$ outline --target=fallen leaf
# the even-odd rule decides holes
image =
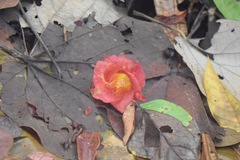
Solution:
[[[0,157],[1,160],[6,158],[9,151],[13,144],[13,137],[10,132],[9,132],[6,130],[2,128],[0,128],[0,154],[1,152]]]
[[[13,146],[9,154],[14,157],[19,157],[16,159],[26,159],[28,155],[34,152],[40,152],[52,155],[49,151],[48,151],[41,145],[39,141],[36,140],[36,137],[33,137],[34,133],[33,131],[30,135],[28,132],[24,131],[23,131],[20,137],[17,138],[16,141]],[[54,155],[53,156],[58,160],[64,160]]]
[[[19,0],[1,0],[0,3],[0,9],[10,8],[11,7],[15,7],[19,2]]]
[[[30,153],[28,156],[29,159],[32,160],[58,160],[58,158],[51,154],[37,151],[37,152]]]
[[[183,59],[194,74],[198,85],[202,93],[205,94],[205,91],[203,85],[203,80],[205,68],[207,61],[206,53],[214,59],[211,61],[216,73],[220,76],[223,83],[236,98],[240,101],[240,69],[238,59],[240,59],[239,49],[240,37],[238,33],[240,32],[239,21],[223,20],[216,21],[221,24],[217,32],[216,32],[211,40],[212,46],[208,49],[203,52],[198,47],[200,39],[195,40],[191,39],[189,40],[191,43],[179,37],[176,38],[177,43],[174,46],[178,53],[182,55]]]
[[[140,105],[141,108],[148,110],[156,111],[164,114],[169,115],[179,120],[184,126],[188,126],[190,121],[192,120],[192,116],[185,110],[181,107],[175,104],[165,100],[153,100],[153,101],[142,103]]]
[[[12,138],[16,138],[20,136],[22,132],[22,129],[18,126],[16,122],[13,121],[8,117],[4,115],[1,116],[0,114],[0,128],[4,129],[10,133],[12,133],[10,134],[14,137]]]
[[[209,134],[212,138],[218,137],[219,134],[217,129],[214,128],[219,126],[217,125],[212,125],[205,110],[199,91],[196,85],[191,79],[187,79],[183,77],[176,75],[171,75],[163,77],[159,80],[156,80],[152,82],[148,82],[150,83],[149,85],[147,80],[146,86],[150,85],[149,87],[145,87],[145,88],[144,92],[147,97],[149,101],[159,99],[164,99],[171,102],[176,104],[184,108],[193,118],[196,121],[201,132],[205,132]]]
[[[142,121],[138,124],[132,136],[127,145],[130,152],[136,155],[136,156],[151,159],[177,159],[181,160],[192,159],[197,159],[200,155],[200,142],[199,131],[197,125],[195,121],[191,121],[189,126],[186,127],[182,125],[182,123],[176,119],[170,116],[153,111],[147,110],[143,115]]]
[[[217,160],[220,158],[218,158],[216,150],[214,144],[211,139],[210,136],[204,133],[203,132],[201,137],[202,139],[202,151],[201,160]]]
[[[128,152],[127,146],[124,146],[121,139],[117,138],[113,133],[109,134],[105,132],[103,134],[102,132],[103,139],[102,143],[103,147],[102,149],[98,150],[96,158],[98,160],[113,160],[111,159],[118,160],[135,160],[135,158],[133,155]],[[108,134],[107,136],[105,135]]]
[[[224,131],[225,131],[224,135],[221,139],[220,141],[214,141],[215,146],[218,147],[222,147],[231,146],[236,144],[240,142],[240,133],[236,132],[236,131],[231,129],[225,128]]]
[[[235,0],[223,0],[225,1],[217,0],[213,0],[218,9],[223,15],[226,19],[240,20],[240,6],[239,1]]]
[[[130,50],[137,60],[143,63],[143,67],[146,67],[155,61],[167,65],[167,59],[165,59],[162,53],[170,44],[165,35],[158,25],[133,19],[133,18],[126,17],[119,20],[118,22],[131,28],[133,32],[132,38],[126,43],[125,38],[115,24],[104,27],[99,26],[93,29],[86,28],[86,26],[76,27],[74,31],[66,43],[58,41],[54,43],[50,41],[51,38],[43,36],[44,42],[50,45],[51,51],[63,73],[61,79],[55,76],[56,72],[55,68],[51,64],[45,53],[30,58],[26,61],[8,62],[2,65],[2,71],[0,74],[0,79],[3,86],[1,97],[3,101],[1,108],[4,112],[7,115],[21,126],[25,126],[33,129],[39,137],[43,146],[53,153],[66,159],[73,159],[77,156],[75,151],[76,149],[76,144],[71,144],[70,148],[65,150],[62,144],[67,141],[73,129],[72,122],[85,125],[87,131],[92,132],[101,131],[106,128],[105,124],[98,123],[102,120],[97,119],[99,115],[106,116],[100,109],[96,108],[89,90],[92,84],[93,66],[98,60],[107,55],[118,54],[126,49]],[[61,27],[55,30],[53,26],[48,28],[52,29],[45,33],[53,32],[52,37],[61,37],[62,34]],[[92,114],[87,117],[84,113],[87,106],[92,106]],[[163,71],[157,74],[154,70],[154,78],[170,72]],[[46,64],[52,69],[47,73],[41,70],[46,67]],[[34,116],[34,109],[40,118]],[[147,74],[151,73],[151,70],[146,69]],[[79,74],[73,73],[77,69]],[[34,57],[33,63],[30,59]],[[40,63],[42,60],[47,63]],[[146,46],[141,45],[146,43]],[[35,50],[32,54],[35,55]],[[40,62],[34,62],[39,60]],[[30,63],[30,65],[24,63]]]
[[[1,34],[0,39],[0,44],[3,46],[7,47],[9,49],[13,49],[13,45],[10,40],[8,33],[7,27],[4,26],[0,28],[0,36]]]
[[[120,113],[109,108],[110,107],[105,107],[105,108],[107,111],[107,116],[112,128],[117,135],[122,139],[124,135],[124,125],[122,119],[122,114],[120,114]]]
[[[77,144],[78,160],[94,160],[96,155],[96,151],[100,144],[100,132],[89,133],[85,132],[81,134],[77,137]]]
[[[24,75],[24,70],[26,66],[17,62],[9,62],[2,65],[3,70],[0,75],[2,84],[3,84],[2,95],[3,103],[1,107],[5,114],[13,118],[13,119],[20,126],[30,127],[37,132],[42,144],[50,151],[65,158],[67,158],[64,156],[75,157],[72,151],[75,149],[75,145],[67,150],[64,150],[61,144],[67,141],[72,131],[72,124],[67,122],[65,119],[67,118],[85,126],[92,126],[86,130],[99,131],[103,125],[96,121],[94,113],[88,116],[83,115],[85,108],[90,105],[94,106],[93,102],[78,90],[61,81],[55,82],[56,79],[41,71],[29,68],[28,77],[28,81],[27,85]],[[36,112],[40,114],[44,114],[44,119],[40,119],[32,115],[31,113],[32,108],[27,104],[30,104],[36,108]],[[93,112],[98,113],[97,108],[92,108]],[[58,110],[61,108],[63,109],[62,111]],[[68,90],[67,86],[71,87]],[[48,81],[54,81],[49,83]],[[64,115],[60,112],[65,113]]]
[[[215,149],[217,150],[218,157],[222,160],[239,160],[240,158],[239,154],[238,153],[234,151],[235,150],[229,147],[225,147],[223,148],[219,148]]]
[[[124,145],[126,145],[130,137],[134,131],[135,127],[134,127],[135,111],[135,102],[131,101],[133,102],[131,102],[127,105],[126,109],[123,114],[122,118],[124,126],[124,132],[123,141]]]
[[[179,11],[177,6],[179,2],[180,3],[184,1],[185,0],[174,1],[176,0],[170,0],[166,1],[160,0],[154,0],[155,7],[157,14],[158,15],[162,15],[168,17],[174,15],[180,15],[184,13],[184,11]]]
[[[42,33],[50,22],[52,23],[54,22],[58,24],[63,25],[69,30],[67,31],[73,31],[75,26],[74,22],[82,18],[86,17],[94,12],[95,12],[95,19],[100,23],[104,25],[110,24],[118,19],[125,14],[120,11],[123,9],[115,7],[111,0],[98,1],[90,0],[92,1],[86,0],[78,1],[70,0],[72,1],[60,0],[56,0],[51,3],[46,0],[41,0],[41,6],[38,6],[34,3],[30,5],[28,4],[23,4],[27,10],[26,14],[29,19],[33,25],[33,27],[38,33]],[[26,27],[25,22],[21,18],[20,21],[22,27]],[[34,17],[37,15],[37,18]]]
[[[212,67],[211,63],[209,59],[208,60],[204,77],[204,86],[208,103],[211,113],[220,126],[236,130],[238,132],[240,132],[240,112],[238,111],[240,108],[240,103],[231,93],[222,83],[214,70],[213,65]]]

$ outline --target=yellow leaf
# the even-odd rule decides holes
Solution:
[[[113,132],[109,131],[105,131],[107,132],[101,133],[103,140],[101,144],[104,146],[103,148],[98,150],[97,154],[96,159],[101,160],[113,160],[111,159],[118,160],[135,160],[135,157],[131,154],[129,152],[126,145],[125,147],[124,145],[120,139],[113,134]]]
[[[220,126],[236,130],[238,132],[240,132],[240,103],[224,85],[223,85],[218,76],[214,70],[213,65],[212,67],[211,63],[209,59],[208,60],[204,76],[204,86],[208,103],[211,113]]]

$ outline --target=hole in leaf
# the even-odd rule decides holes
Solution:
[[[161,126],[159,129],[164,133],[172,133],[173,131],[171,127],[167,125],[168,126]]]
[[[61,27],[63,27],[63,25],[57,21],[53,21],[55,25],[57,25]]]
[[[223,76],[219,75],[218,74],[219,79],[223,80],[225,78]]]

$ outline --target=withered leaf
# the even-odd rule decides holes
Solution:
[[[181,124],[181,122],[170,116],[162,114],[158,112],[152,111],[147,111],[143,115],[142,122],[136,127],[135,131],[132,136],[127,145],[132,153],[136,153],[137,156],[145,158],[154,159],[177,159],[181,160],[192,159],[197,159],[200,154],[200,138],[199,131],[197,125],[195,121],[191,121],[189,126],[185,127]]]
[[[81,160],[94,160],[96,155],[96,151],[100,144],[100,132],[89,133],[85,132],[81,134],[77,137],[77,143],[78,159]]]

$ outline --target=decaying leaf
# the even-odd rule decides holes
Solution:
[[[208,116],[204,108],[204,106],[198,89],[194,82],[190,79],[187,79],[183,77],[175,75],[169,75],[171,76],[166,76],[157,81],[152,82],[150,83],[154,83],[149,86],[151,87],[145,87],[145,89],[144,93],[148,98],[149,102],[150,101],[158,99],[164,99],[180,106],[186,110],[192,117],[197,123],[199,128],[201,132],[205,132],[209,134],[212,138],[218,137],[219,132],[218,134],[219,129],[213,129],[219,125],[212,125],[209,120]],[[147,86],[148,86],[148,82],[147,81]]]
[[[102,149],[98,150],[96,158],[98,160],[111,160],[115,159],[128,160],[135,160],[135,157],[131,154],[128,151],[127,146],[124,146],[121,139],[117,138],[113,133],[107,134],[109,133],[105,132],[103,134],[102,132],[103,139],[102,143],[103,147]],[[109,134],[106,136],[104,135]]]
[[[96,151],[100,144],[100,132],[89,133],[85,132],[81,134],[77,137],[77,142],[78,150],[77,148],[78,156],[78,160],[94,160],[96,155]]]
[[[36,139],[37,138],[32,136],[34,135],[31,135],[35,132],[30,133],[23,131],[20,137],[19,138],[14,144],[10,152],[10,156],[11,155],[14,157],[19,157],[16,159],[25,159],[27,158],[29,154],[38,152],[43,153],[48,155],[52,155],[56,160],[64,160],[52,154],[41,145]]]
[[[224,135],[220,141],[214,141],[215,146],[218,147],[225,147],[234,145],[240,142],[240,133],[232,129],[226,128],[223,130],[225,131]]]
[[[123,138],[124,134],[124,125],[122,119],[122,114],[120,114],[120,113],[116,111],[111,109],[112,108],[106,107],[105,107],[107,111],[107,116],[112,128],[115,132],[120,138]]]
[[[216,148],[217,152],[219,158],[223,160],[239,160],[240,158],[238,151],[237,153],[233,148],[227,147],[223,147],[225,148]]]
[[[10,132],[9,132],[6,130],[2,128],[0,128],[0,158],[1,160],[6,158],[9,151],[13,144],[13,137]]]
[[[201,137],[202,139],[202,151],[201,160],[217,160],[219,159],[215,148],[214,144],[211,139],[210,136],[204,133],[203,132]]]
[[[73,131],[73,123],[83,124],[89,132],[103,131],[106,127],[95,120],[95,115],[103,115],[99,109],[95,107],[89,90],[92,84],[93,69],[92,65],[104,56],[118,54],[126,49],[132,53],[128,55],[135,57],[134,61],[140,61],[146,69],[146,74],[149,77],[157,77],[168,74],[170,70],[162,53],[170,44],[162,30],[157,25],[125,17],[118,21],[118,24],[127,25],[132,31],[132,38],[125,42],[125,36],[121,33],[119,28],[114,24],[104,27],[98,26],[98,28],[91,29],[78,25],[66,43],[53,40],[49,37],[43,36],[44,43],[51,45],[50,50],[62,71],[62,80],[55,76],[55,69],[46,57],[44,52],[38,56],[29,57],[26,61],[8,62],[2,65],[2,71],[0,74],[0,79],[3,86],[1,97],[3,101],[1,108],[7,115],[21,126],[25,126],[33,129],[39,137],[43,146],[53,153],[65,159],[74,159],[76,156],[76,145],[73,143],[66,151],[62,144],[68,140],[69,136]],[[152,71],[150,66],[157,63],[166,67],[161,72]],[[55,35],[60,37],[61,26],[56,30],[50,27],[46,34],[54,30]],[[92,106],[92,114],[86,116],[84,112],[88,106]],[[51,71],[46,73],[41,70],[46,64],[51,67]],[[44,59],[47,63],[39,63]],[[146,43],[146,46],[141,45]]]
[[[0,3],[0,9],[3,9],[12,7],[16,6],[19,2],[19,0],[1,0]]]
[[[95,19],[100,23],[105,25],[115,21],[124,15],[121,11],[121,8],[119,8],[115,7],[111,0],[98,1],[90,0],[92,1],[87,0],[83,0],[79,1],[72,0],[68,1],[64,0],[54,0],[50,4],[48,0],[42,0],[41,2],[41,6],[36,6],[38,5],[34,3],[30,5],[28,4],[24,5],[27,9],[28,11],[26,13],[29,19],[32,23],[34,28],[37,32],[42,33],[50,22],[54,22],[58,24],[63,25],[70,31],[73,31],[75,24],[74,22],[85,17],[86,17],[94,12],[95,12]],[[21,18],[21,23],[23,27],[27,26]],[[37,18],[34,17],[37,16]]]
[[[132,136],[127,145],[131,153],[135,154],[136,156],[145,158],[154,159],[177,159],[181,160],[192,159],[197,159],[200,154],[200,142],[199,131],[196,122],[193,120],[191,121],[189,126],[186,127],[182,125],[182,123],[176,119],[170,116],[153,111],[145,110],[147,111],[143,115],[142,121],[138,124]]]
[[[0,28],[0,36],[1,34],[0,39],[0,44],[3,46],[7,47],[9,49],[13,49],[13,45],[10,40],[7,28],[4,26]]]
[[[131,103],[127,105],[126,109],[123,114],[122,121],[123,119],[124,129],[124,134],[123,139],[124,145],[126,145],[130,137],[134,131],[135,128],[134,127],[135,111],[135,102],[131,101],[133,102],[129,102]]]
[[[213,59],[212,64],[216,72],[220,77],[222,82],[237,99],[240,100],[240,70],[238,58],[239,60],[240,58],[239,46],[240,42],[240,21],[223,20],[219,20],[220,26],[218,32],[214,34],[213,39],[212,37],[211,42],[212,46],[208,49],[204,51],[209,54]],[[173,47],[182,55],[183,59],[194,74],[199,87],[202,93],[205,94],[203,83],[203,79],[204,75],[205,67],[207,63],[207,57],[200,50],[198,46],[199,40],[190,39],[193,44],[191,44],[187,41],[179,37],[176,38],[177,44]]]
[[[208,60],[204,77],[204,86],[208,103],[211,113],[220,126],[236,130],[238,132],[240,132],[240,103],[231,93],[222,83],[219,78],[211,64],[210,60],[208,58]]]
[[[4,115],[0,115],[0,128],[4,129],[10,133],[12,133],[10,134],[14,137],[12,138],[16,138],[18,137],[22,134],[22,130],[17,124],[17,123],[12,120],[8,117]]]

